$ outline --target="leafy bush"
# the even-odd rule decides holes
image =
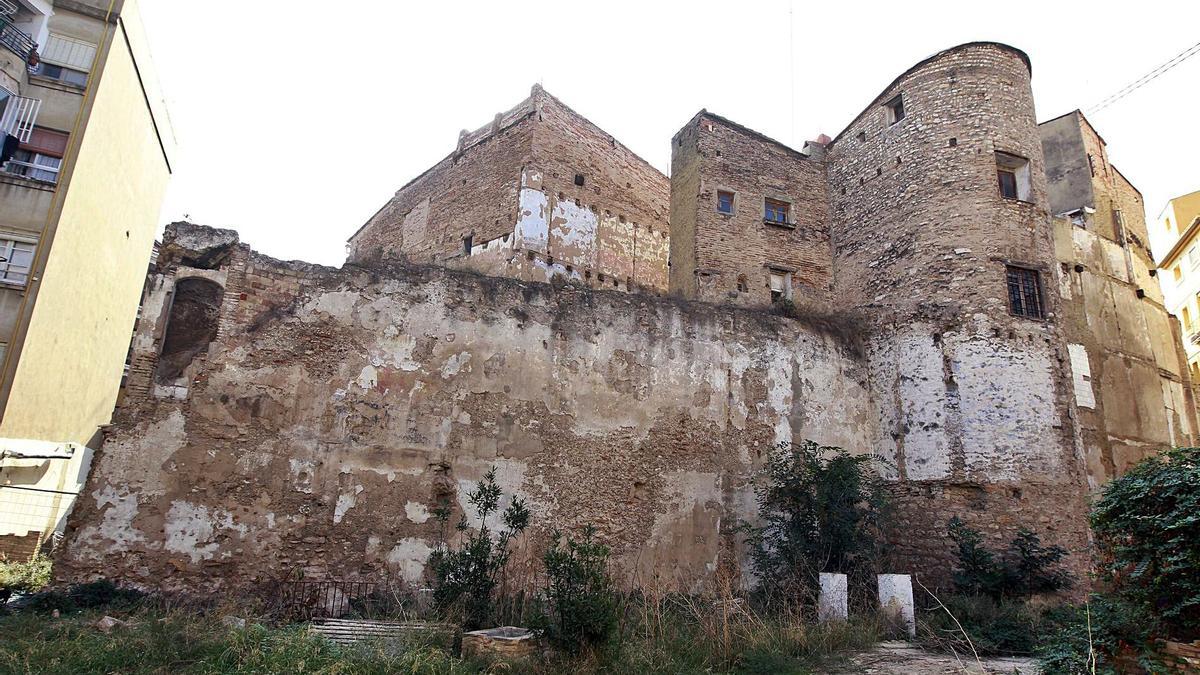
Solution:
[[[458,550],[451,549],[444,536],[430,556],[430,564],[434,573],[434,601],[442,610],[461,610],[464,627],[474,629],[484,626],[492,614],[492,594],[511,555],[508,544],[529,525],[530,514],[522,500],[514,496],[500,517],[505,528],[494,534],[488,524],[488,518],[498,510],[502,492],[496,481],[496,470],[493,466],[485,475],[475,490],[468,494],[468,501],[475,510],[480,523],[477,529],[471,528],[464,513],[455,528],[461,537]],[[445,525],[449,518],[449,508],[442,507],[436,510],[436,517]]]
[[[918,641],[928,648],[970,654],[972,649],[981,656],[1031,654],[1043,629],[1043,616],[1024,602],[1009,599],[995,600],[987,596],[950,594],[939,596],[940,603],[930,598],[920,606]]]
[[[1161,618],[1164,629],[1171,638],[1187,641],[1200,638],[1200,550],[1200,448],[1181,448],[1141,462],[1123,476],[1108,483],[1091,513],[1091,523],[1100,555],[1101,573],[1117,596]]]
[[[594,540],[595,529],[588,524],[581,539],[563,538],[561,533],[554,532],[551,546],[542,557],[549,582],[547,594],[553,614],[547,633],[553,641],[572,652],[603,643],[608,639],[617,623],[617,597],[606,567],[610,549]]]
[[[1149,647],[1155,623],[1154,619],[1141,608],[1111,597],[1092,595],[1087,605],[1061,608],[1051,611],[1048,619],[1052,627],[1041,641],[1036,650],[1042,672],[1048,675],[1082,675],[1096,673],[1107,674],[1130,671],[1127,667],[1118,667],[1117,657],[1136,662],[1145,672],[1163,672],[1161,666],[1154,658]]]
[[[52,564],[49,558],[42,556],[35,556],[31,561],[23,562],[0,560],[0,602],[13,594],[31,593],[40,589],[49,583]]]
[[[1036,594],[1060,591],[1071,586],[1067,572],[1056,566],[1068,552],[1059,546],[1043,546],[1037,534],[1022,526],[1004,554],[998,555],[982,546],[982,534],[964,524],[957,516],[949,521],[949,533],[957,548],[957,565],[953,575],[956,588],[960,593],[969,595],[982,594],[994,599],[1028,597]]]
[[[879,533],[885,502],[882,480],[872,466],[872,456],[851,456],[841,448],[821,446],[811,440],[800,444],[782,443],[770,449],[765,466],[755,480],[755,493],[763,526],[755,527],[744,524],[754,572],[757,576],[759,595],[769,602],[798,598],[810,602],[814,601],[820,572],[842,572],[861,583],[874,573],[880,561],[883,547]]]

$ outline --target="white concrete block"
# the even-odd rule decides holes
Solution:
[[[877,580],[878,595],[881,610],[885,616],[894,617],[897,624],[904,625],[910,637],[915,637],[916,631],[914,605],[911,576],[906,574],[879,574]]]
[[[820,622],[839,621],[845,621],[848,617],[848,584],[846,575],[839,573],[820,573],[820,592],[818,606],[818,618]]]

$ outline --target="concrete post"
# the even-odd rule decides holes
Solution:
[[[911,576],[906,574],[880,574],[877,578],[878,595],[881,611],[898,625],[904,626],[910,638],[915,637],[916,631],[914,605]]]
[[[818,618],[820,622],[845,621],[848,617],[848,584],[846,575],[839,573],[820,573],[820,591],[818,607]]]

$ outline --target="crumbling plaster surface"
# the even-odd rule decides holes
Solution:
[[[430,268],[396,268],[385,273],[350,270],[311,276],[290,312],[249,330],[245,324],[214,343],[186,401],[146,398],[123,409],[102,452],[61,565],[63,574],[119,576],[137,584],[195,588],[284,576],[298,568],[309,574],[357,575],[385,570],[417,580],[440,528],[429,515],[442,498],[462,509],[469,491],[493,465],[506,492],[528,499],[536,526],[522,549],[530,556],[551,528],[595,523],[627,571],[669,573],[672,582],[691,588],[713,574],[721,555],[739,547],[729,529],[754,513],[747,478],[771,442],[804,437],[866,453],[873,437],[865,361],[847,325],[798,321],[763,313],[484,277]]]

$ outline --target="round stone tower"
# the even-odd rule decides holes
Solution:
[[[897,549],[913,568],[939,577],[949,572],[947,522],[955,514],[1003,545],[1021,525],[1080,554],[1086,542],[1085,487],[1076,445],[1065,344],[1055,320],[1058,304],[1054,249],[1041,144],[1035,117],[1028,56],[1015,48],[995,43],[970,43],[947,49],[917,64],[894,80],[828,147],[828,167],[835,296],[862,317],[869,344],[868,355],[878,425],[875,450],[884,457],[894,483],[899,520]],[[1084,558],[1076,555],[1071,563],[1082,567]]]

